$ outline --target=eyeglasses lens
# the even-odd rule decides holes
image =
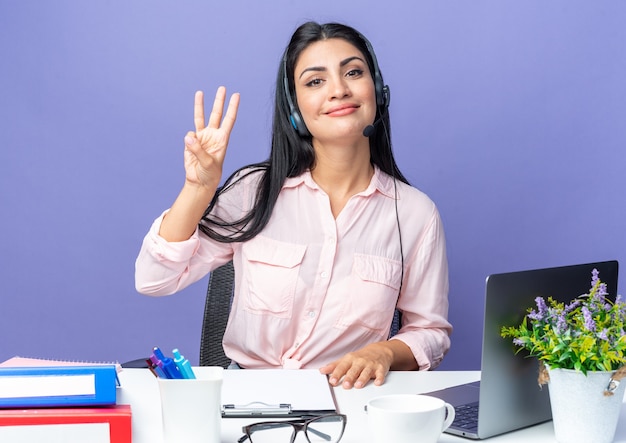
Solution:
[[[251,443],[287,443],[291,442],[294,433],[296,432],[294,427],[287,423],[282,425],[274,422],[272,425],[253,426],[250,430],[250,437]]]

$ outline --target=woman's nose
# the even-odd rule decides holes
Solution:
[[[350,91],[349,87],[347,83],[343,77],[339,77],[331,80],[331,86],[329,90],[329,99],[343,98],[350,95]]]

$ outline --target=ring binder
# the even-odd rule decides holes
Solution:
[[[119,383],[115,365],[84,366],[58,366],[4,367],[0,368],[0,408],[20,408],[43,407],[112,405],[116,403],[116,387]]]
[[[222,417],[243,417],[272,415],[270,416],[279,415],[288,415],[292,413],[292,409],[291,404],[284,403],[273,405],[258,401],[257,401],[242,405],[226,404],[222,406]]]

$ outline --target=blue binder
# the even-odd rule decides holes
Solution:
[[[117,376],[117,369],[115,365],[79,365],[75,366],[4,367],[0,368],[0,408],[66,407],[71,406],[99,406],[112,405],[116,403],[116,387],[119,383]]]

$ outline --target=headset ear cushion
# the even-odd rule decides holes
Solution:
[[[390,92],[389,87],[390,86],[386,85],[382,88],[382,101],[381,105],[385,107],[388,107],[390,102]]]
[[[292,125],[295,130],[298,130],[298,126],[293,114],[291,114],[290,117],[290,121]]]
[[[301,137],[307,137],[311,135],[303,120],[300,114],[297,110],[293,109],[290,115],[290,120],[292,125]]]
[[[375,87],[376,101],[378,106],[380,106],[384,105],[385,101],[385,89],[378,75],[376,75],[375,82]]]

